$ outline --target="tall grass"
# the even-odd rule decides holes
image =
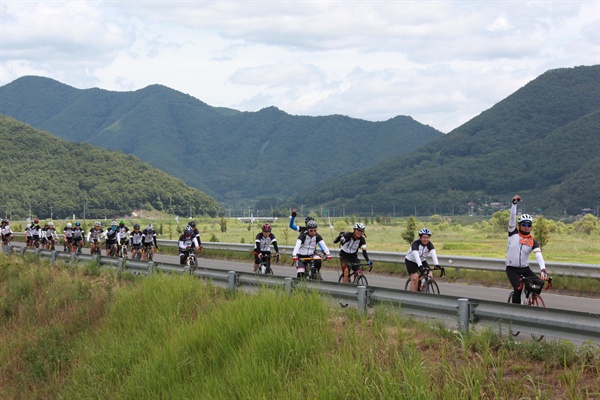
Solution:
[[[297,289],[291,296],[281,291],[262,290],[254,294],[228,292],[186,276],[155,275],[147,278],[127,278],[103,270],[87,275],[66,266],[53,266],[43,263],[29,265],[0,256],[0,281],[4,314],[0,330],[0,398],[133,399],[226,399],[267,398],[296,399],[317,398],[340,399],[389,398],[405,399],[520,398],[592,398],[600,393],[600,352],[595,344],[577,348],[567,343],[515,342],[488,329],[460,336],[440,325],[432,326],[403,316],[396,310],[377,308],[366,316],[351,308],[334,309],[316,293]]]

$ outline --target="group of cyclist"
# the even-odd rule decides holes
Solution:
[[[72,225],[69,221],[63,231],[63,241],[64,251],[79,252],[86,242],[90,244],[90,255],[100,250],[101,240],[105,241],[106,256],[110,255],[114,246],[130,246],[132,260],[140,251],[142,261],[154,256],[154,248],[158,249],[155,229],[151,223],[142,231],[139,223],[134,224],[131,232],[123,220],[111,222],[110,226],[105,231],[98,220],[86,235],[79,221]],[[514,290],[513,303],[519,303],[521,298],[521,277],[533,280],[538,279],[536,274],[530,269],[528,260],[531,253],[535,255],[539,265],[542,281],[547,278],[546,268],[539,243],[531,234],[533,219],[529,214],[521,214],[517,220],[517,206],[521,198],[516,194],[512,199],[508,228],[508,241],[506,255],[506,274]],[[296,210],[292,210],[289,226],[292,230],[300,232],[291,255],[299,278],[306,277],[308,264],[314,265],[317,271],[321,270],[323,258],[330,260],[331,254],[322,236],[317,232],[318,224],[313,217],[306,217],[304,226],[295,226]],[[423,228],[418,231],[419,238],[411,243],[404,260],[407,271],[410,277],[410,291],[418,291],[419,276],[432,273],[426,258],[431,257],[435,269],[440,268],[435,248],[431,240],[432,232],[427,228]],[[356,270],[359,264],[358,253],[360,249],[367,264],[372,268],[374,264],[368,257],[365,235],[365,224],[355,223],[352,232],[343,231],[332,241],[340,246],[340,263],[343,274],[342,282],[349,282],[350,269]],[[36,219],[25,228],[27,247],[41,247],[53,250],[59,238],[53,221],[48,222],[42,227],[38,224],[40,220]],[[254,259],[254,272],[258,271],[260,262],[267,256],[270,261],[272,245],[275,251],[276,260],[279,261],[280,257],[277,241],[270,224],[266,223],[256,237],[253,251]],[[196,250],[203,251],[199,232],[194,221],[190,221],[178,240],[180,264],[184,265],[190,254]],[[9,244],[14,236],[7,219],[3,219],[0,228],[3,245]]]
[[[104,240],[106,256],[118,254],[115,250],[120,246],[127,246],[131,251],[131,258],[135,259],[139,251],[142,261],[154,256],[154,248],[158,249],[156,238],[156,231],[151,223],[142,231],[140,224],[133,224],[133,231],[127,227],[124,220],[118,221],[112,221],[107,229],[103,229],[101,222],[96,221],[87,234],[79,221],[74,223],[68,222],[63,230],[63,250],[73,253],[81,253],[82,248],[89,242],[90,254],[100,253],[102,242]],[[26,246],[53,250],[60,240],[53,221],[45,223],[44,227],[39,226],[39,219],[34,220],[25,227],[26,239]]]

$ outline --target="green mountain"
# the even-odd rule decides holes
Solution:
[[[600,65],[548,71],[499,103],[443,137],[409,153],[328,183],[328,191],[312,194],[302,193],[295,198],[295,203],[312,206],[324,205],[330,208],[365,214],[370,212],[373,205],[378,213],[393,213],[428,215],[435,213],[466,213],[469,201],[481,207],[494,201],[507,201],[517,192],[526,199],[522,204],[528,212],[542,211],[547,214],[578,213],[584,208],[597,208],[600,203]]]
[[[384,122],[370,122],[338,115],[322,117],[293,116],[272,107],[255,112],[241,112],[229,109],[212,107],[190,96],[159,85],[153,85],[134,92],[114,92],[98,89],[79,90],[47,78],[28,76],[18,79],[0,88],[0,114],[8,115],[70,141],[84,142],[134,155],[154,166],[222,200],[253,199],[263,196],[286,196],[377,163],[397,156],[443,136],[441,132],[417,122],[409,117],[399,116]]]
[[[91,217],[127,215],[137,209],[156,209],[182,215],[217,214],[219,207],[215,200],[198,190],[186,186],[182,181],[154,168],[131,155],[106,150],[88,144],[70,143],[11,118],[0,115],[0,157],[3,161],[0,176],[0,208],[2,215],[25,216],[30,213],[43,219],[51,215],[65,217],[75,214],[80,217],[85,213]]]

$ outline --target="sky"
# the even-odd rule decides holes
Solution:
[[[550,69],[600,64],[600,0],[538,1],[251,1],[48,1],[0,0],[0,87],[26,74],[49,77],[79,89],[95,87],[113,91],[134,91],[153,84],[161,84],[190,95],[212,106],[253,112],[272,105],[292,115],[322,116],[336,114],[373,121],[383,121],[404,114],[446,133],[480,114]]]

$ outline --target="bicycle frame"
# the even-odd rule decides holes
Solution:
[[[272,256],[269,254],[263,254],[260,260],[259,266],[257,272],[261,274],[270,274],[272,275],[271,263],[270,262]]]
[[[303,263],[303,268],[299,268],[297,265],[297,270],[299,274],[304,274],[304,278],[308,280],[322,280],[319,272],[315,266],[315,262],[320,260],[322,261],[326,260],[320,255],[315,256],[298,258],[298,261]],[[308,271],[306,270],[308,266]],[[301,270],[304,269],[304,271]]]

